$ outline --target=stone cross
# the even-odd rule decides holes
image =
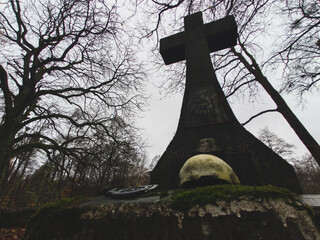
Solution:
[[[230,16],[204,25],[201,12],[185,17],[185,31],[160,40],[160,52],[166,64],[174,63],[186,59],[186,81],[185,90],[177,132],[151,174],[151,183],[158,184],[163,188],[175,188],[179,186],[179,172],[184,163],[191,157],[200,154],[211,154],[220,158],[230,165],[242,184],[251,185],[273,185],[286,188],[299,193],[301,189],[292,166],[257,139],[240,124],[234,115],[227,101],[216,77],[210,57],[210,52],[234,46],[237,38],[237,28],[234,18]]]
[[[162,56],[164,61],[166,65],[173,63],[184,60],[191,60],[191,56],[186,57],[186,51],[190,53],[190,49],[195,47],[199,50],[196,52],[204,52],[208,53],[220,50],[231,47],[236,45],[237,37],[237,26],[235,21],[232,16],[228,16],[222,19],[205,24],[203,24],[202,13],[198,12],[185,18],[185,32],[181,32],[171,36],[164,38],[160,40],[160,52]]]
[[[166,64],[174,63],[186,59],[187,69],[186,93],[192,95],[187,97],[190,104],[183,104],[186,110],[182,109],[182,113],[179,126],[184,127],[213,124],[232,120],[236,120],[227,102],[215,75],[210,57],[210,52],[221,50],[236,45],[237,35],[237,26],[233,17],[229,16],[211,23],[203,24],[202,13],[198,13],[185,17],[185,31],[160,40],[160,52]]]

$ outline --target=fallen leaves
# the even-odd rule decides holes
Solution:
[[[0,228],[0,239],[3,240],[22,240],[24,232],[25,232],[25,228]]]

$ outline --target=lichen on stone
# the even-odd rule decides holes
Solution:
[[[250,199],[281,199],[285,200],[288,204],[292,205],[298,208],[302,206],[297,199],[297,195],[284,188],[280,188],[272,186],[256,186],[234,185],[217,185],[213,186],[206,186],[188,190],[180,191],[176,193],[171,196],[171,207],[176,210],[185,211],[190,209],[196,205],[204,206],[209,203],[212,204],[217,204],[217,201],[221,200],[229,202],[235,200],[237,200],[244,196],[248,197]]]

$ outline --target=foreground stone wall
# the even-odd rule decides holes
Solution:
[[[167,198],[152,197],[127,201],[121,200],[112,200],[105,197],[97,197],[79,206],[62,208],[63,209],[51,208],[43,209],[29,224],[25,238],[27,240],[47,239],[68,240],[103,240],[108,239],[119,240],[152,239],[150,240],[165,239],[189,240],[210,239],[228,240],[239,239],[253,240],[262,239],[291,239],[296,240],[306,239],[311,240],[320,239],[319,232],[307,210],[303,208],[297,208],[280,199],[258,199],[252,200],[246,196],[234,201],[218,201],[214,204],[208,204],[204,206],[197,205],[187,211],[179,211],[172,209],[170,202]]]

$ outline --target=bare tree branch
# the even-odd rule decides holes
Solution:
[[[245,122],[240,125],[244,126],[257,117],[263,114],[270,112],[276,112],[279,110],[277,109],[271,109],[263,111],[262,111],[259,113],[252,116]]]

